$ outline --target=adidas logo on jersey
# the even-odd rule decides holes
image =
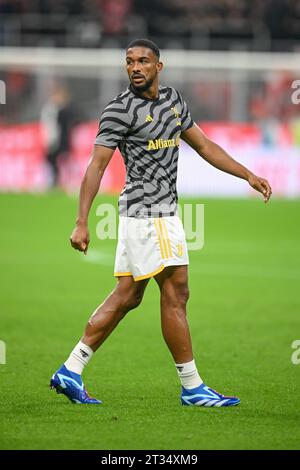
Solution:
[[[153,120],[152,116],[151,115],[147,115],[145,122],[152,122]]]

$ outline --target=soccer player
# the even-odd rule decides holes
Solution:
[[[217,168],[247,181],[253,188],[262,193],[266,203],[272,193],[268,181],[255,175],[233,159],[221,148],[209,139],[192,120],[187,105],[178,91],[171,87],[159,85],[158,78],[163,66],[158,47],[146,38],[131,41],[126,51],[126,66],[130,84],[128,88],[111,101],[102,113],[92,156],[81,184],[78,215],[75,228],[70,239],[73,248],[86,253],[89,245],[88,215],[93,201],[98,191],[105,170],[116,148],[120,148],[127,170],[126,184],[119,198],[119,231],[114,274],[117,279],[116,287],[90,317],[82,337],[66,361],[52,377],[50,384],[58,393],[63,393],[74,403],[100,404],[100,401],[88,395],[81,378],[82,372],[94,354],[128,312],[139,305],[150,278],[154,278],[160,290],[161,324],[164,338],[174,360],[182,387],[181,392],[181,404],[186,405],[216,407],[237,405],[240,401],[237,397],[225,396],[206,386],[202,380],[195,365],[189,328],[186,316],[186,306],[189,295],[188,286],[188,256],[183,226],[177,214],[177,197],[176,186],[178,154],[180,137],[186,142],[204,159]]]

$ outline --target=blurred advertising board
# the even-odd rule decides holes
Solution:
[[[254,124],[232,123],[201,123],[200,126],[207,135],[253,172],[269,179],[275,194],[286,197],[300,197],[300,122],[288,125],[273,123]],[[49,185],[49,170],[45,162],[45,137],[40,123],[31,123],[19,125],[0,126],[0,191],[45,191]],[[182,142],[180,148],[178,180],[178,190],[180,195],[202,195],[238,197],[250,195],[254,193],[245,182],[215,169],[196,154],[192,149]],[[89,160],[98,126],[97,122],[86,122],[75,127],[72,133],[70,154],[60,159],[60,183],[67,192],[77,191]],[[120,192],[125,180],[125,170],[121,155],[117,149],[105,173],[102,183],[102,191],[116,193]]]

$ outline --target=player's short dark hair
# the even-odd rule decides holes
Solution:
[[[126,49],[126,52],[129,48],[138,47],[145,47],[151,49],[157,57],[159,60],[160,56],[160,51],[158,47],[153,41],[146,39],[135,39],[129,43]]]

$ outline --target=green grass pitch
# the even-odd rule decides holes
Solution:
[[[195,357],[200,374],[208,385],[225,394],[235,394],[241,398],[241,406],[230,409],[213,409],[182,407],[179,400],[180,388],[175,367],[161,336],[158,289],[153,279],[149,284],[142,305],[128,315],[99,350],[84,373],[84,381],[91,394],[104,401],[100,407],[73,405],[64,397],[51,392],[48,387],[50,376],[66,358],[80,337],[89,315],[111,290],[115,282],[112,276],[115,240],[101,241],[96,238],[95,229],[98,220],[95,210],[98,201],[116,202],[115,198],[104,196],[96,201],[91,214],[91,258],[71,249],[68,240],[76,214],[77,200],[58,193],[42,195],[0,195],[1,231],[1,253],[0,339],[7,344],[7,365],[0,364],[0,449],[296,449],[300,447],[299,408],[300,366],[292,363],[292,342],[300,337],[300,238],[299,223],[300,201],[271,200],[267,206],[260,200],[231,200],[201,199],[205,204],[205,245],[203,250],[191,252],[189,278],[191,294],[188,309]]]

